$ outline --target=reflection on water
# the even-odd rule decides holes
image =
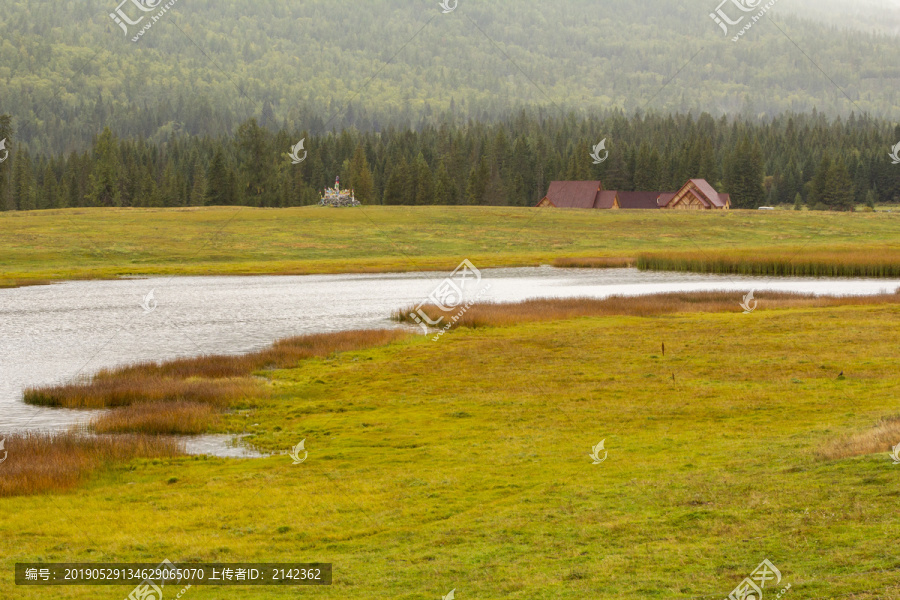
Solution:
[[[242,444],[241,437],[228,434],[209,434],[211,435],[183,436],[178,438],[184,445],[187,454],[198,455],[206,454],[220,457],[235,458],[258,458],[268,456]]]
[[[60,429],[89,419],[94,412],[39,408],[24,405],[21,400],[24,387],[67,381],[91,374],[104,367],[209,353],[243,353],[264,347],[279,338],[307,333],[398,326],[388,319],[393,310],[422,302],[447,273],[411,273],[401,274],[229,277],[179,277],[101,281],[81,281],[0,291],[0,433],[28,429]],[[537,297],[600,297],[714,289],[734,290],[736,307],[748,289],[796,291],[822,294],[861,295],[897,290],[900,280],[885,280],[740,277],[662,272],[643,272],[632,269],[561,269],[543,267],[483,270],[483,281],[491,284],[485,300],[514,301]],[[194,440],[199,447],[212,441]],[[152,290],[153,302],[145,301]]]

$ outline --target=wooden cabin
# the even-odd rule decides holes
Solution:
[[[602,191],[602,183],[598,181],[553,181],[550,185],[547,195],[538,203],[537,207],[574,208],[583,208],[588,209],[605,208],[597,205]]]
[[[666,197],[664,202],[661,196],[659,207],[666,209],[685,210],[729,210],[731,205],[729,194],[719,194],[705,179],[691,179],[677,192],[670,197]]]
[[[677,192],[648,192],[604,191],[600,181],[555,181],[551,183],[547,195],[538,203],[537,207],[600,209],[730,209],[730,195],[718,193],[709,183],[702,179],[691,179]]]

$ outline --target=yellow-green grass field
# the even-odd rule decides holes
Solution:
[[[133,460],[101,471],[70,492],[0,499],[0,599],[124,599],[130,587],[14,587],[11,570],[16,561],[333,562],[335,584],[326,588],[193,587],[184,597],[190,600],[308,598],[439,599],[454,588],[456,599],[723,599],[767,557],[782,571],[788,599],[841,598],[891,600],[899,599],[900,473],[883,445],[842,444],[849,435],[865,439],[881,419],[900,415],[900,374],[896,367],[900,304],[706,313],[596,317],[451,331],[437,342],[423,336],[399,339],[383,346],[305,359],[294,368],[259,371],[260,396],[222,418],[222,427],[251,433],[247,440],[275,456],[248,460],[188,457]],[[305,438],[307,461],[294,466],[286,451]],[[603,439],[608,458],[595,466],[588,454]]]
[[[606,211],[480,207],[392,207],[368,206],[355,209],[318,208],[260,209],[241,207],[181,209],[78,209],[0,213],[0,286],[26,285],[64,279],[109,278],[134,275],[297,274],[431,270],[451,269],[466,257],[480,267],[540,265],[567,258],[634,258],[644,253],[666,256],[669,252],[708,253],[726,260],[739,249],[742,257],[752,257],[763,250],[783,261],[799,259],[810,253],[827,262],[829,253],[837,253],[836,262],[846,261],[847,256],[876,258],[889,252],[893,263],[900,261],[900,213],[841,213],[778,211]]]

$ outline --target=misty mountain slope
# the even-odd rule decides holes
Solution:
[[[80,149],[106,124],[123,136],[144,136],[158,141],[175,132],[216,135],[232,131],[241,120],[255,115],[265,123],[299,125],[312,131],[353,126],[363,129],[446,118],[492,119],[523,106],[545,106],[548,110],[585,111],[608,109],[737,113],[749,116],[814,109],[834,115],[863,111],[893,118],[900,116],[900,71],[895,38],[835,28],[773,10],[774,23],[764,18],[735,44],[709,17],[716,2],[609,1],[460,0],[457,10],[443,15],[436,0],[372,0],[362,3],[345,0],[279,1],[194,0],[179,3],[134,44],[107,15],[116,7],[106,0],[61,4],[45,0],[15,0],[0,15],[0,113],[12,113],[19,138],[36,151]],[[821,66],[827,77],[796,47],[795,43]],[[781,0],[785,6],[802,0]]]
[[[900,3],[895,0],[855,0],[851,2],[844,0],[782,0],[778,5],[779,12],[792,13],[813,20],[817,20],[843,28],[848,28],[889,34],[895,36],[900,35]]]

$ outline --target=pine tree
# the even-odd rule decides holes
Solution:
[[[761,150],[758,143],[751,146],[749,138],[746,134],[738,145],[726,159],[725,176],[725,191],[732,195],[732,207],[737,208],[752,209],[757,208],[765,201],[766,193],[764,186],[764,171]]]
[[[823,155],[812,179],[808,185],[809,188],[807,196],[808,205],[811,210],[821,210],[826,208],[825,197],[827,190],[827,182],[828,174],[831,169],[832,163],[830,156],[827,151]]]
[[[106,127],[96,141],[93,152],[93,168],[90,175],[87,196],[88,205],[93,206],[109,207],[121,205],[121,192],[119,184],[119,164],[118,145],[109,127]]]
[[[868,208],[874,210],[876,206],[876,197],[874,192],[871,189],[867,191],[865,203]]]
[[[646,143],[642,143],[638,151],[635,163],[634,185],[635,191],[654,191],[658,190],[659,168],[660,157],[656,148],[651,149]]]
[[[48,163],[45,168],[43,173],[41,185],[40,200],[38,203],[38,209],[52,209],[58,207],[58,182],[51,165]]]
[[[755,141],[750,150],[748,157],[748,162],[745,168],[743,184],[749,207],[755,209],[762,205],[766,197],[766,191],[764,185],[766,175],[765,170],[762,150],[758,141]]]
[[[374,200],[374,184],[373,177],[362,142],[357,147],[355,151],[349,167],[349,182],[350,186],[354,191],[356,199],[363,204],[372,204]]]
[[[487,161],[483,155],[478,164],[471,169],[466,190],[466,200],[468,205],[480,205],[484,204],[486,194],[490,178],[490,173]]]
[[[138,179],[138,185],[134,202],[134,206],[146,207],[153,206],[157,187],[150,167],[147,166],[142,169]]]
[[[214,154],[209,166],[208,172],[206,178],[206,187],[204,204],[208,206],[226,206],[231,204],[233,199],[233,191],[229,190],[228,181],[228,174],[223,153],[221,149],[217,149]]]
[[[70,154],[63,177],[64,194],[66,199],[65,206],[70,207],[76,207],[83,206],[83,196],[79,187],[78,168],[78,156],[74,152]]]
[[[270,147],[265,130],[258,125],[255,119],[250,119],[239,127],[236,138],[237,148],[243,170],[244,193],[246,202],[252,206],[272,206],[274,202],[274,185],[273,161]]]
[[[415,205],[429,205],[434,204],[434,180],[433,175],[423,155],[420,153],[417,158],[415,163],[416,177],[416,184]]]
[[[389,205],[399,205],[404,203],[404,191],[406,187],[407,171],[407,164],[401,157],[400,162],[394,165],[386,184],[384,192],[384,204]]]
[[[826,176],[825,193],[823,194],[822,201],[828,209],[840,211],[853,211],[855,207],[855,192],[852,179],[845,162],[839,159],[834,161],[828,171]]]
[[[191,188],[189,203],[192,206],[202,206],[205,204],[206,182],[206,176],[203,168],[199,161],[195,165],[192,176],[193,182]]]
[[[18,151],[15,161],[13,172],[13,204],[16,210],[27,211],[36,209],[35,195],[36,193],[35,187],[33,169],[30,154],[27,149]]]
[[[452,205],[457,204],[456,188],[443,161],[439,161],[437,172],[435,176],[435,204],[444,205]]]

